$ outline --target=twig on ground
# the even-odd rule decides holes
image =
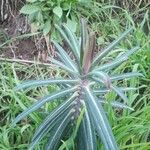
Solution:
[[[42,63],[40,62],[27,60],[15,59],[1,58],[0,59],[1,63],[2,61],[7,62],[14,62],[23,64],[27,65],[32,64],[44,66],[47,66],[55,68],[58,67],[54,65],[49,63]]]

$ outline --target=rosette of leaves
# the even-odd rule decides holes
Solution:
[[[104,149],[109,150],[115,150],[119,149],[114,136],[113,135],[112,129],[107,118],[107,114],[103,108],[103,103],[109,106],[118,107],[121,109],[127,109],[134,110],[127,105],[128,99],[124,93],[124,91],[133,89],[129,87],[125,87],[125,88],[114,85],[114,81],[123,80],[124,78],[128,78],[141,75],[142,74],[134,72],[128,73],[115,75],[111,75],[111,70],[119,65],[126,60],[127,60],[130,55],[139,49],[139,46],[129,50],[115,58],[113,61],[105,63],[101,63],[107,54],[111,52],[116,45],[132,30],[129,29],[123,33],[114,41],[102,51],[94,56],[95,44],[95,35],[88,29],[85,21],[81,19],[81,37],[77,38],[73,32],[63,23],[62,27],[56,25],[56,27],[64,39],[67,43],[70,49],[72,55],[70,57],[63,47],[57,43],[58,42],[53,41],[54,46],[56,47],[59,60],[53,59],[55,58],[50,58],[51,62],[56,65],[68,72],[68,78],[56,78],[41,80],[34,80],[25,82],[17,86],[15,90],[20,90],[31,87],[47,85],[52,84],[60,85],[60,90],[56,92],[51,93],[40,100],[36,102],[17,116],[13,123],[14,125],[22,119],[28,115],[42,107],[45,103],[49,102],[53,102],[57,100],[57,98],[63,98],[62,103],[56,107],[53,111],[49,113],[41,125],[37,129],[30,144],[29,149],[33,149],[38,142],[47,134],[48,138],[47,144],[45,150],[65,149],[60,140],[65,140],[67,145],[71,150],[71,141],[74,140],[78,144],[75,144],[76,149],[92,150],[96,150],[97,137],[99,138],[103,145]],[[115,91],[119,95],[123,102],[113,101],[109,102],[103,98],[105,93],[111,90]],[[73,134],[69,132],[72,128]],[[68,133],[71,134],[70,135],[68,139]]]

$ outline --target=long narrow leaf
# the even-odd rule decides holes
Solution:
[[[118,75],[111,77],[110,78],[111,81],[113,81],[125,79],[139,76],[144,76],[140,73],[136,72],[132,72],[130,73],[126,73]]]
[[[104,89],[97,90],[93,90],[93,93],[97,95],[101,94],[106,93],[112,90],[113,89],[102,88]],[[122,91],[138,90],[136,89],[138,88],[130,87],[120,87],[118,88]]]
[[[130,109],[128,110],[134,111],[134,109],[122,103],[115,101],[113,101],[109,102],[105,100],[101,100],[99,99],[98,101],[103,104],[104,104],[112,105],[114,107],[124,109],[125,108],[126,109]]]
[[[50,124],[52,125],[54,121],[58,118],[61,118],[61,116],[66,110],[70,109],[70,105],[71,106],[73,101],[76,96],[74,93],[69,99],[59,106],[47,116],[43,122],[38,128],[32,139],[32,142],[33,140],[35,144],[36,143],[35,140],[37,141],[36,138],[37,140],[37,136],[38,138],[40,133],[41,135],[41,132],[45,133],[42,131],[44,131],[46,126]]]
[[[128,98],[126,96],[123,92],[122,90],[121,90],[117,87],[113,85],[111,85],[111,87],[124,101],[125,102],[127,103],[128,102]]]
[[[57,147],[63,132],[70,121],[71,119],[72,114],[73,116],[73,112],[70,111],[61,123],[57,129],[55,133],[52,137],[50,137],[46,147],[46,150],[56,150]]]
[[[61,58],[62,56],[65,61],[65,63],[68,67],[72,68],[75,72],[78,72],[76,65],[74,63],[66,52],[59,44],[54,41],[53,42],[54,46],[56,47],[59,52],[61,56]]]
[[[67,34],[57,25],[55,25],[55,26],[60,33],[63,38],[64,38],[68,45],[71,49],[77,61],[79,62],[79,57],[75,48],[74,47],[74,46],[71,42],[68,36],[69,35],[65,35]]]
[[[62,145],[61,146],[59,149],[60,150],[66,149],[65,148],[66,145],[68,149],[72,149],[74,145],[73,142],[75,139],[77,135],[77,133],[81,124],[81,122],[82,122],[85,111],[85,110],[84,106],[77,119],[77,120],[76,124],[75,129],[71,135],[70,136],[68,140],[66,141],[65,142],[65,146],[64,144]]]
[[[90,112],[88,112],[88,114],[90,121],[91,128],[92,136],[93,140],[92,138],[94,149],[95,150],[97,150],[97,131],[95,130],[95,126],[93,120],[93,119]],[[88,107],[87,108],[88,110]]]
[[[96,81],[104,83],[107,88],[110,88],[111,82],[110,78],[105,72],[99,71],[93,71],[91,74],[97,77],[91,77]]]
[[[72,74],[77,75],[78,75],[78,73],[69,68],[65,65],[59,61],[52,58],[48,59],[53,63],[57,65],[61,68],[67,71]]]
[[[91,65],[93,58],[94,51],[95,45],[95,34],[93,33],[92,32],[89,36],[89,37],[86,42],[84,53],[83,60],[83,64],[82,62],[83,66],[83,70],[84,74],[87,74],[88,73],[91,66]]]
[[[92,128],[89,116],[87,111],[86,109],[85,116],[85,121],[87,136],[87,141],[89,146],[88,147],[89,150],[96,150],[96,145],[95,144],[97,143],[93,142],[95,134],[94,136],[93,133]]]
[[[81,19],[81,42],[80,55],[80,62],[82,67],[83,57],[86,45],[88,38],[88,34],[86,21],[83,19]]]
[[[40,127],[42,126],[42,130],[38,130],[38,133],[37,130],[35,136],[34,134],[34,139],[32,139],[32,141],[30,145],[29,146],[29,150],[33,150],[36,144],[38,144],[38,142],[48,133],[52,131],[50,130],[54,130],[52,129],[57,127],[55,126],[57,126],[61,123],[68,113],[70,111],[67,109],[65,109],[62,113],[54,118],[51,118],[51,116],[46,117],[47,120],[48,118],[47,122],[45,119],[44,125],[42,122],[42,125]],[[45,123],[46,121],[46,125]]]
[[[95,126],[99,126],[96,119],[95,118],[96,117],[92,117],[92,108],[91,110],[89,106],[88,111],[89,109],[89,115],[91,123],[93,135],[93,143],[95,143],[95,150],[97,150],[97,136],[98,136],[103,139],[105,138],[104,135],[104,134],[101,129],[102,128],[98,127],[100,129],[96,129],[97,127]],[[109,150],[109,148],[107,143],[105,143],[104,146],[105,150]],[[96,123],[95,121],[96,120]]]
[[[79,43],[75,35],[69,28],[66,24],[63,24],[63,27],[65,32],[70,40],[70,41],[72,44],[72,48],[74,51],[74,53],[76,57],[78,60],[78,62],[80,57],[80,53],[79,49],[80,51],[79,44]]]
[[[52,84],[75,84],[79,81],[78,80],[68,79],[45,79],[43,80],[32,80],[24,82],[15,87],[15,90],[18,90],[16,91],[21,90],[29,87],[32,88],[30,87],[40,86]]]
[[[110,70],[114,68],[122,63],[128,59],[125,57],[121,58],[123,59],[117,59],[117,58],[112,61],[111,63],[107,63],[100,66],[101,67],[95,68],[94,72],[95,71],[101,71],[106,70],[104,71]]]
[[[101,141],[102,140],[104,145],[106,146],[104,147],[108,147],[112,150],[118,150],[118,146],[117,145],[114,137],[110,126],[104,111],[101,105],[99,103],[99,106],[96,100],[96,97],[94,97],[89,88],[90,87],[84,87],[84,90],[86,94],[87,100],[88,106],[89,104],[90,109],[92,109],[91,113],[94,118],[96,122],[95,124],[96,124],[98,129],[100,129],[100,134],[102,134],[101,139],[102,137]]]
[[[99,71],[97,70],[101,71],[106,70],[104,71],[109,70],[115,68],[117,66],[128,59],[128,57],[136,51],[139,50],[139,47],[135,47],[135,48],[129,50],[125,53],[113,60],[112,62],[108,63],[105,64],[99,67],[94,69],[95,71]]]
[[[131,28],[127,30],[123,33],[114,41],[105,49],[101,52],[101,50],[95,58],[93,62],[93,66],[104,57],[112,50],[113,50],[113,49],[122,39],[126,37],[126,35],[134,28]]]
[[[80,127],[78,131],[77,144],[77,149],[82,150],[87,150],[89,145],[87,141],[87,134],[85,124],[86,123],[82,120]]]
[[[75,91],[77,87],[72,87],[74,88],[71,88],[59,91],[60,92],[55,92],[51,94],[36,102],[27,109],[17,116],[13,122],[13,126],[16,125],[17,121],[18,122],[29,114],[36,110],[46,103],[46,102],[50,102],[57,98],[64,96],[70,93],[70,94]]]
[[[40,125],[36,131],[35,135],[34,135],[32,140],[34,140],[38,134],[38,132],[42,131],[44,127],[43,126],[47,124],[49,121],[49,120],[53,120],[52,119],[57,117],[57,115],[63,113],[63,111],[65,111],[70,105],[73,101],[76,96],[76,93],[74,93],[70,98],[59,106],[52,112],[51,112],[49,116],[48,115],[44,121],[41,126]]]
[[[110,150],[109,146],[105,138],[105,134],[102,129],[99,125],[99,121],[98,123],[96,116],[97,118],[96,114],[95,117],[93,113],[92,110],[93,112],[92,107],[91,109],[89,105],[89,111],[92,117],[91,120],[92,125],[96,132],[98,137],[99,137],[103,144],[105,150]]]

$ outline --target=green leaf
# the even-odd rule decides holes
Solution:
[[[77,140],[78,138],[77,145],[77,149],[82,150],[87,150],[89,145],[87,142],[87,134],[85,124],[84,117],[81,123],[80,127],[78,131],[78,136]]]
[[[86,133],[87,138],[85,139],[87,139],[88,147],[89,150],[95,150],[96,149],[96,145],[95,144],[97,143],[93,142],[94,137],[92,129],[91,123],[88,112],[87,111],[86,109],[85,115],[85,119]]]
[[[66,2],[63,2],[62,5],[62,9],[66,11],[69,10],[70,13],[71,4],[70,6],[70,2],[69,4],[66,0]]]
[[[74,93],[70,98],[55,109],[47,116],[43,122],[38,128],[36,131],[36,132],[33,137],[32,140],[33,141],[36,139],[40,132],[42,132],[47,124],[51,123],[49,122],[52,121],[54,119],[58,118],[59,116],[60,118],[62,113],[63,115],[63,112],[69,109],[70,109],[71,104],[73,107],[72,103],[74,99],[77,95],[77,93]]]
[[[99,37],[98,39],[97,37],[97,44],[100,45],[104,44],[104,42],[105,42],[103,37]]]
[[[77,133],[81,124],[81,122],[82,122],[85,111],[85,110],[84,106],[83,108],[79,115],[77,119],[76,126],[73,132],[70,136],[68,140],[67,138],[67,141],[63,142],[66,144],[60,145],[62,146],[58,149],[61,150],[65,149],[66,145],[68,149],[71,149],[73,145],[72,144],[74,143],[72,143],[75,139],[77,135]]]
[[[50,113],[51,114],[47,116],[44,121],[38,128],[32,139],[32,143],[30,144],[29,149],[32,150],[34,147],[43,137],[45,135],[52,130],[53,127],[55,127],[61,123],[68,113],[71,108],[73,107],[72,103],[74,99],[74,97],[71,97],[71,98],[57,108],[53,111]]]
[[[70,95],[73,91],[74,93],[77,88],[78,87],[76,87],[72,87],[74,88],[70,88],[56,92],[55,92],[51,94],[46,96],[40,100],[36,102],[27,109],[20,114],[16,117],[12,124],[13,126],[22,119],[34,111],[35,111],[47,102],[50,102],[55,100],[53,99],[59,98],[63,96],[65,96],[70,93]]]
[[[106,70],[104,71],[109,70],[110,70],[121,64],[123,62],[127,60],[128,59],[124,57],[121,59],[117,59],[117,58],[112,61],[111,63],[107,63],[93,70],[96,71],[101,71]]]
[[[43,34],[46,35],[50,32],[51,28],[51,20],[47,20],[44,25],[43,30]]]
[[[111,105],[111,106],[123,109],[125,108],[126,109],[130,109],[128,110],[134,111],[134,109],[122,103],[115,101],[107,102],[109,101],[103,100],[98,100],[100,103],[105,104]]]
[[[71,35],[72,36],[74,37],[71,38],[75,39],[73,41],[75,42],[72,42],[72,41],[69,35],[68,37],[68,35],[70,32],[68,34],[63,31],[58,25],[55,25],[56,28],[67,43],[74,55],[76,59],[78,64],[79,64],[79,54],[76,54],[80,52],[79,51],[78,49],[80,48],[76,48],[79,46],[79,43],[76,38],[72,35],[72,32]],[[75,48],[73,43],[77,43],[75,45],[76,45]]]
[[[77,22],[68,18],[67,19],[67,25],[70,29],[71,31],[75,33],[77,28]]]
[[[59,17],[60,19],[62,17],[63,13],[62,8],[60,6],[56,6],[55,8],[54,6],[53,13]]]
[[[21,8],[20,13],[27,14],[29,15],[37,12],[40,11],[40,7],[38,6],[33,5],[29,4],[27,4]]]
[[[95,34],[94,33],[90,33],[89,38],[87,39],[85,48],[83,58],[83,64],[82,62],[83,66],[83,73],[86,74],[89,72],[93,58],[94,51],[95,45]]]
[[[94,71],[89,74],[91,74],[96,76],[97,77],[92,77],[95,81],[100,82],[104,84],[106,84],[104,85],[108,88],[110,88],[111,82],[110,77],[105,73],[101,71]]]
[[[128,102],[128,98],[126,96],[122,91],[123,90],[121,90],[117,87],[113,85],[111,85],[111,89],[113,89],[123,100],[127,103]]]
[[[90,87],[84,87],[84,90],[86,94],[87,101],[86,101],[90,110],[90,112],[94,119],[94,123],[97,130],[97,134],[99,134],[103,143],[105,146],[105,148],[113,150],[119,150],[119,149],[116,142],[114,137],[110,126],[104,111],[100,103],[98,103],[97,99],[93,95],[90,89],[88,88]]]
[[[79,2],[84,4],[85,2],[86,4],[93,1],[91,0],[78,0]]]
[[[126,37],[126,35],[134,28],[131,28],[127,30],[123,33],[114,41],[105,49],[101,52],[101,51],[97,54],[93,61],[92,67],[93,66],[94,68],[95,64],[96,64],[104,57],[111,51],[113,50],[113,49],[122,39]]]
[[[39,133],[38,131],[38,135],[36,135],[36,136],[29,146],[29,150],[33,150],[35,148],[36,144],[38,144],[41,139],[47,134],[52,132],[53,130],[54,132],[54,128],[59,127],[57,126],[61,123],[68,113],[68,111],[65,112],[58,117],[54,118],[52,119],[54,120],[49,120],[49,122],[44,126],[43,127],[43,131],[42,129]]]
[[[103,93],[106,93],[112,90],[113,89],[102,88],[104,89],[97,90],[93,90],[94,94],[99,95]],[[137,88],[133,87],[119,87],[120,90],[124,91],[137,90]]]
[[[96,146],[97,141],[96,143],[97,138],[96,140],[95,126],[93,125],[92,118],[89,114],[88,110],[87,109],[85,113],[87,113],[82,120],[80,127],[78,131],[78,138],[77,149],[86,150],[91,150],[91,148],[95,150],[96,150],[97,144]],[[89,142],[93,144],[91,146],[89,143]],[[89,116],[86,116],[87,115]]]
[[[63,26],[65,33],[70,41],[72,50],[78,62],[80,57],[80,52],[79,43],[77,39],[77,38],[73,32],[71,32],[71,29],[65,24],[63,24]]]
[[[80,22],[81,26],[80,29],[81,27],[81,32],[80,30],[81,34],[81,41],[80,54],[80,59],[81,67],[83,62],[83,57],[84,53],[88,38],[90,37],[88,37],[89,35],[88,34],[87,25],[86,21],[83,19],[81,19],[81,24]]]
[[[98,71],[106,70],[104,71],[112,69],[120,64],[128,59],[128,57],[136,51],[139,50],[139,47],[135,47],[135,48],[129,50],[124,54],[123,54],[115,59],[110,63],[107,63],[93,70],[97,71],[100,70]]]
[[[63,120],[59,126],[58,127],[55,133],[52,137],[50,136],[49,140],[45,149],[48,150],[56,150],[59,142],[63,133],[63,132],[68,124],[71,120],[72,114],[73,116],[74,111],[70,111],[67,115]]]
[[[65,148],[67,147],[68,150],[73,148],[74,144],[74,141],[77,135],[77,133],[81,123],[85,110],[84,108],[83,108],[77,120],[76,126],[74,131],[73,132],[69,137],[70,138],[63,142],[63,143],[59,148],[59,150],[65,150],[63,149],[67,150]]]
[[[65,33],[62,29],[61,27],[56,24],[55,23],[55,27],[59,32],[60,34],[67,43],[71,49],[72,46],[71,43],[69,39]]]
[[[61,57],[65,60],[65,64],[69,67],[71,67],[71,69],[72,69],[76,72],[78,72],[77,68],[73,61],[72,61],[70,57],[66,52],[59,44],[54,41],[53,42],[54,46],[56,47],[59,52]]]
[[[30,88],[37,86],[40,86],[52,84],[75,84],[79,81],[78,80],[68,79],[46,79],[42,80],[31,80],[24,82],[19,85],[15,87],[15,90],[18,90],[16,91],[24,89],[29,87]]]
[[[111,79],[109,80],[113,81],[125,79],[139,76],[144,76],[140,73],[136,72],[132,72],[130,73],[126,73],[119,75],[117,75],[109,78]]]
[[[74,71],[73,70],[69,68],[64,64],[59,61],[58,61],[53,58],[49,58],[49,59],[53,64],[57,65],[61,68],[65,70],[74,75],[78,75],[76,76],[80,75]]]

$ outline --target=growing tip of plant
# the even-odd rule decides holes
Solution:
[[[83,57],[83,73],[86,74],[89,72],[93,58],[94,51],[95,45],[95,33],[93,32],[92,31],[89,35],[87,42],[86,40],[86,45]]]

